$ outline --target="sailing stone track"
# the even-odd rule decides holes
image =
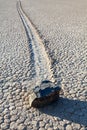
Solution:
[[[26,33],[29,43],[29,47],[31,51],[31,61],[34,67],[35,74],[34,77],[33,81],[34,80],[36,80],[36,83],[39,83],[36,85],[39,85],[42,81],[46,80],[50,80],[54,82],[53,75],[51,69],[50,61],[47,55],[43,44],[42,41],[39,36],[37,32],[29,19],[23,10],[22,5],[21,7],[21,3],[19,0],[17,3],[17,9],[20,17],[22,21],[25,28]]]

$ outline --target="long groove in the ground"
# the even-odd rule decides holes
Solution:
[[[17,9],[22,21],[25,28],[29,43],[29,45],[31,52],[31,59],[32,57],[31,61],[33,64],[34,68],[36,72],[36,75],[34,77],[36,81],[41,82],[43,80],[49,80],[54,81],[53,74],[50,68],[51,64],[50,65],[50,61],[45,50],[45,48],[38,34],[37,35],[37,31],[36,31],[28,17],[26,16],[25,12],[24,12],[20,1],[18,1],[17,4]]]

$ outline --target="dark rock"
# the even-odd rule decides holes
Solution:
[[[41,82],[40,86],[36,86],[34,90],[33,90],[29,96],[29,103],[31,107],[42,107],[51,103],[57,100],[59,96],[59,91],[60,93],[61,88],[55,85],[55,84],[48,80],[43,81]]]

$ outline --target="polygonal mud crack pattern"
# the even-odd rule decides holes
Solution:
[[[0,20],[0,40],[1,38],[0,47],[0,129],[3,130],[9,129],[11,130],[15,129],[20,130],[28,129],[27,130],[35,129],[39,130],[44,129],[48,130],[51,129],[58,130],[58,129],[62,130],[66,129],[66,130],[70,129],[87,130],[87,110],[87,105],[86,84],[85,72],[86,68],[86,27],[85,29],[86,23],[84,14],[86,15],[87,13],[82,13],[79,15],[76,14],[76,19],[80,18],[81,22],[79,22],[79,29],[72,28],[68,22],[67,24],[67,17],[64,21],[66,10],[66,5],[71,10],[73,7],[75,12],[80,12],[75,10],[80,8],[75,8],[72,6],[72,8],[68,5],[68,0],[65,7],[63,2],[61,6],[64,6],[64,10],[65,14],[61,15],[63,18],[63,22],[60,16],[60,22],[59,26],[54,26],[54,21],[48,19],[48,15],[46,18],[43,14],[42,16],[43,10],[38,13],[34,13],[39,10],[35,8],[43,8],[40,6],[44,6],[44,11],[47,4],[48,0],[43,2],[45,3],[39,6],[40,0],[34,1],[29,1],[29,4],[25,3],[22,1],[23,5],[27,4],[29,6],[28,9],[35,21],[39,21],[39,28],[41,25],[42,29],[41,30],[43,34],[50,32],[50,35],[45,35],[45,39],[49,39],[50,43],[46,44],[49,48],[48,51],[51,55],[53,60],[54,65],[53,65],[55,72],[54,72],[56,79],[60,81],[60,80],[64,79],[62,84],[64,84],[64,97],[62,96],[59,101],[55,103],[51,106],[47,106],[47,107],[39,110],[32,108],[31,109],[25,104],[28,104],[24,99],[27,89],[29,90],[30,80],[32,77],[32,71],[33,69],[30,60],[30,51],[28,47],[26,35],[20,19],[17,13],[16,8],[16,1],[10,1],[12,0],[4,1],[0,0],[0,13],[1,11]],[[81,11],[86,12],[85,4],[86,0],[80,4],[75,4],[75,6],[84,7]],[[68,27],[68,29],[66,37],[64,33],[61,29],[63,27]],[[57,3],[57,7],[56,7],[54,2],[50,1],[50,6],[57,8],[57,9],[56,10],[60,9]],[[69,31],[73,35],[67,36]],[[52,30],[56,30],[57,32],[50,31],[50,26]],[[35,6],[30,6],[34,3],[32,2],[36,2]],[[80,28],[80,30],[81,34],[77,35]],[[46,27],[46,23],[49,24],[48,28]],[[59,16],[54,18],[56,23],[56,18],[59,18]],[[70,23],[73,21],[70,17],[68,21],[71,19]],[[53,13],[52,7],[50,11]],[[60,26],[60,30],[56,28]],[[74,53],[72,57],[71,51]],[[53,23],[50,25],[50,20]],[[84,28],[84,33],[81,29]],[[59,13],[55,13],[56,16]],[[24,10],[27,12],[25,7]],[[69,42],[64,45],[67,41]],[[49,14],[49,10],[48,13],[44,15]],[[39,14],[39,17],[36,15]],[[63,29],[66,31],[67,29]],[[66,51],[70,50],[69,52]],[[75,23],[75,18],[74,21]],[[68,25],[69,24],[69,28]]]
[[[13,1],[13,2],[9,0],[8,2],[2,1],[0,1],[0,10],[1,14],[0,21],[0,62],[0,129],[2,130],[11,129],[11,130],[15,129],[19,130],[26,129],[26,126],[28,125],[24,125],[24,122],[27,117],[24,115],[28,115],[26,114],[27,108],[26,110],[26,105],[24,105],[23,97],[25,94],[28,87],[28,82],[27,83],[25,86],[23,83],[25,81],[30,81],[28,80],[32,78],[31,72],[32,68],[30,61],[30,51],[28,47],[27,40],[23,26],[17,12],[16,7],[16,1]],[[24,114],[22,115],[21,113],[23,112]]]

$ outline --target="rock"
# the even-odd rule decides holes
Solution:
[[[29,103],[31,107],[33,102],[37,97],[37,96],[34,92],[30,95],[29,96]]]
[[[55,84],[50,81],[44,81],[39,85],[41,86],[36,86],[31,92],[29,95],[29,103],[31,107],[42,107],[52,102],[53,102],[58,99],[60,90],[61,90],[60,87],[56,86]]]

